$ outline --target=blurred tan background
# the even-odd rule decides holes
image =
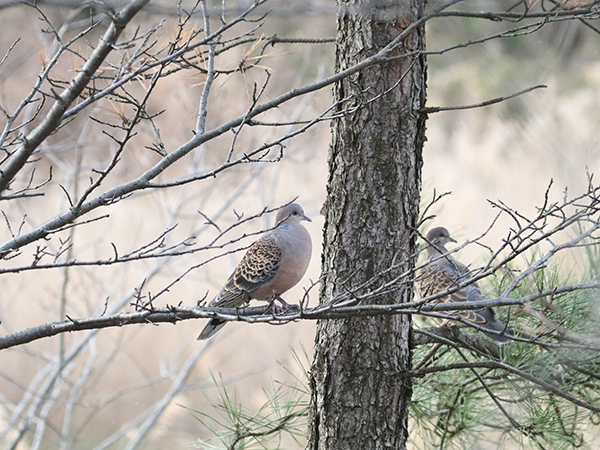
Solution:
[[[428,107],[470,104],[509,94],[540,83],[549,87],[487,108],[431,114],[429,118],[423,170],[423,202],[427,202],[434,192],[453,191],[434,208],[438,217],[432,225],[445,225],[460,242],[483,235],[498,212],[486,200],[500,200],[528,216],[541,204],[548,184],[553,178],[552,199],[561,199],[565,188],[574,195],[587,188],[586,167],[591,174],[598,170],[600,91],[600,63],[596,34],[576,23],[553,24],[532,35],[492,42],[430,57]],[[314,222],[307,224],[314,246],[312,261],[305,279],[284,297],[295,304],[312,281],[319,279],[322,217],[318,214],[325,197],[329,127],[325,122],[287,143],[282,162],[243,165],[207,181],[172,190],[140,193],[95,215],[110,214],[109,218],[75,229],[71,240],[77,260],[112,257],[112,242],[122,254],[147,243],[173,224],[178,224],[167,240],[173,244],[194,234],[196,242],[208,242],[217,235],[197,211],[202,211],[224,229],[235,221],[234,210],[247,216],[297,198]],[[185,321],[173,326],[130,326],[100,331],[67,371],[61,390],[69,393],[90,362],[94,366],[80,390],[72,429],[77,430],[78,448],[93,448],[149,408],[165,394],[182,363],[202,344],[195,341],[204,321]],[[196,448],[196,439],[210,436],[189,410],[212,411],[208,403],[218,401],[211,375],[223,379],[249,409],[261,406],[271,381],[293,382],[289,371],[299,374],[289,348],[312,350],[315,324],[309,321],[281,326],[231,323],[213,339],[198,360],[186,386],[159,420],[143,447],[151,449]],[[68,298],[66,314],[75,318],[101,314],[106,304],[128,296],[147,277],[142,293],[157,294],[193,266],[219,253],[211,251],[164,260],[151,260],[115,266],[3,274],[0,301],[1,335],[62,318],[58,307],[61,296]],[[107,162],[115,145],[96,128],[86,129],[85,120],[90,115],[113,121],[120,117],[115,105],[105,101],[62,129],[40,152],[43,163],[54,168],[53,181],[45,190],[46,198],[2,203],[0,207],[14,226],[26,212],[25,229],[41,223],[69,207],[58,183],[80,192],[91,169]],[[28,92],[51,45],[52,37],[40,31],[39,13],[30,7],[0,8],[0,54],[20,37],[17,50],[0,69],[0,104],[11,111]],[[203,79],[188,71],[164,80],[151,104],[156,111],[166,110],[156,121],[168,152],[190,139],[196,117]],[[260,63],[274,73],[267,98],[333,73],[334,44],[314,45],[277,45]],[[33,379],[59,351],[60,338],[54,337],[0,353],[0,429],[10,418],[10,405],[19,402]],[[192,271],[156,300],[156,305],[172,304],[195,305],[201,298],[212,299],[242,256],[238,252]],[[254,84],[264,81],[264,73],[260,69],[216,80],[209,102],[208,128],[245,112]],[[274,14],[259,33],[290,37],[329,37],[335,35],[335,17],[328,1],[304,14]],[[428,49],[434,50],[490,32],[503,25],[448,20],[432,22],[428,28]],[[120,170],[105,183],[109,187],[137,176],[160,158],[143,147],[153,141],[149,128],[126,150]],[[170,179],[191,170],[202,171],[218,165],[229,150],[230,134],[206,145],[164,177]],[[326,90],[283,107],[267,118],[282,121],[313,116],[328,108],[331,90]],[[48,408],[50,429],[40,448],[57,448],[64,410],[60,395]],[[277,130],[247,128],[236,143],[239,150],[251,149],[277,137]],[[502,218],[482,241],[496,249],[510,223]],[[231,238],[272,226],[273,215],[234,229]],[[458,255],[465,262],[481,263],[487,255],[481,247],[469,246]],[[71,13],[69,8],[49,7],[43,10],[58,26]],[[249,45],[217,61],[221,68],[234,67]],[[29,264],[33,249],[29,249],[1,267]],[[162,17],[144,13],[137,22],[143,27],[156,26]],[[84,333],[64,336],[65,349],[77,344]],[[67,57],[57,71],[70,78],[73,64]],[[166,39],[175,17],[167,17],[162,38]],[[318,302],[316,288],[309,297],[312,305]],[[10,239],[9,229],[2,227],[2,240]],[[91,42],[99,37],[101,29],[87,38]],[[300,447],[291,440],[285,448]],[[47,244],[57,248],[57,238]],[[122,448],[120,441],[110,448]]]

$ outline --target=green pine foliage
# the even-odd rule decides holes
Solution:
[[[442,344],[432,357],[432,346],[425,346],[415,349],[414,361],[417,366],[426,354],[429,359],[424,367],[442,370],[415,379],[412,410],[411,441],[416,449],[562,449],[595,448],[600,432],[598,411],[590,411],[589,407],[600,409],[600,338],[597,331],[599,298],[596,290],[582,289],[565,294],[541,298],[523,306],[495,308],[501,319],[508,322],[522,340],[501,346],[498,358],[485,357],[478,353]],[[596,278],[599,258],[597,247],[584,245],[582,251],[565,256],[559,263],[555,257],[552,263],[541,268],[528,277],[509,295],[512,299],[534,294],[544,289],[581,283]],[[512,277],[499,276],[480,282],[489,299],[503,292]],[[538,249],[523,259],[522,267],[528,267],[542,255]],[[453,365],[471,363],[469,368],[452,369]],[[460,330],[465,333],[477,332],[466,327]],[[517,266],[506,273],[518,273]],[[486,367],[485,361],[493,364]]]
[[[235,389],[225,385],[222,379],[212,376],[219,393],[219,404],[213,404],[208,411],[191,411],[211,437],[197,441],[196,447],[207,450],[222,449],[240,450],[261,449],[287,449],[290,442],[295,443],[296,448],[302,448],[306,433],[306,419],[310,395],[308,391],[308,355],[303,347],[300,354],[292,347],[290,351],[296,366],[301,369],[299,374],[283,366],[293,379],[292,383],[273,382],[269,388],[263,390],[265,401],[254,410],[244,405],[239,398]]]

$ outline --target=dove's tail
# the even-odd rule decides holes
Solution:
[[[493,331],[489,333],[481,329],[481,331],[489,337],[501,344],[509,342],[513,339],[510,339],[515,336],[513,332],[510,328],[497,318],[493,310],[489,308],[485,308],[477,311],[481,316],[485,317],[485,324],[478,324],[484,329]]]
[[[218,332],[222,328],[224,327],[227,321],[213,318],[208,323],[197,338],[197,340],[204,340],[208,339]]]

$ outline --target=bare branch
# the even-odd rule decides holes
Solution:
[[[499,97],[489,100],[485,101],[475,104],[459,106],[437,107],[429,107],[423,108],[419,111],[426,114],[435,113],[443,111],[447,111],[462,110],[471,109],[488,106],[494,104],[510,99],[514,98],[537,89],[546,88],[548,87],[545,85],[535,85],[537,86],[530,87],[513,94],[507,96]]]
[[[208,42],[209,50],[207,65],[207,74],[202,93],[197,122],[196,127],[196,133],[199,134],[204,133],[206,124],[208,98],[215,75],[214,70],[215,53],[217,44],[216,40]],[[204,19],[204,27],[206,36],[210,36],[210,18],[207,9],[206,1],[202,0],[200,3]]]
[[[16,174],[25,164],[30,156],[37,148],[59,125],[63,119],[65,112],[72,102],[78,97],[107,56],[112,50],[120,34],[137,13],[147,4],[149,0],[131,0],[130,3],[112,17],[112,23],[104,35],[99,46],[94,51],[83,67],[81,71],[72,81],[69,87],[58,96],[54,104],[42,123],[24,139],[24,143],[11,157],[5,164],[0,172],[0,193],[6,190]]]

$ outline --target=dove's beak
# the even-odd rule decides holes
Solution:
[[[304,215],[303,215],[301,219],[301,220],[305,220],[309,222],[313,222],[312,221],[308,216]]]

